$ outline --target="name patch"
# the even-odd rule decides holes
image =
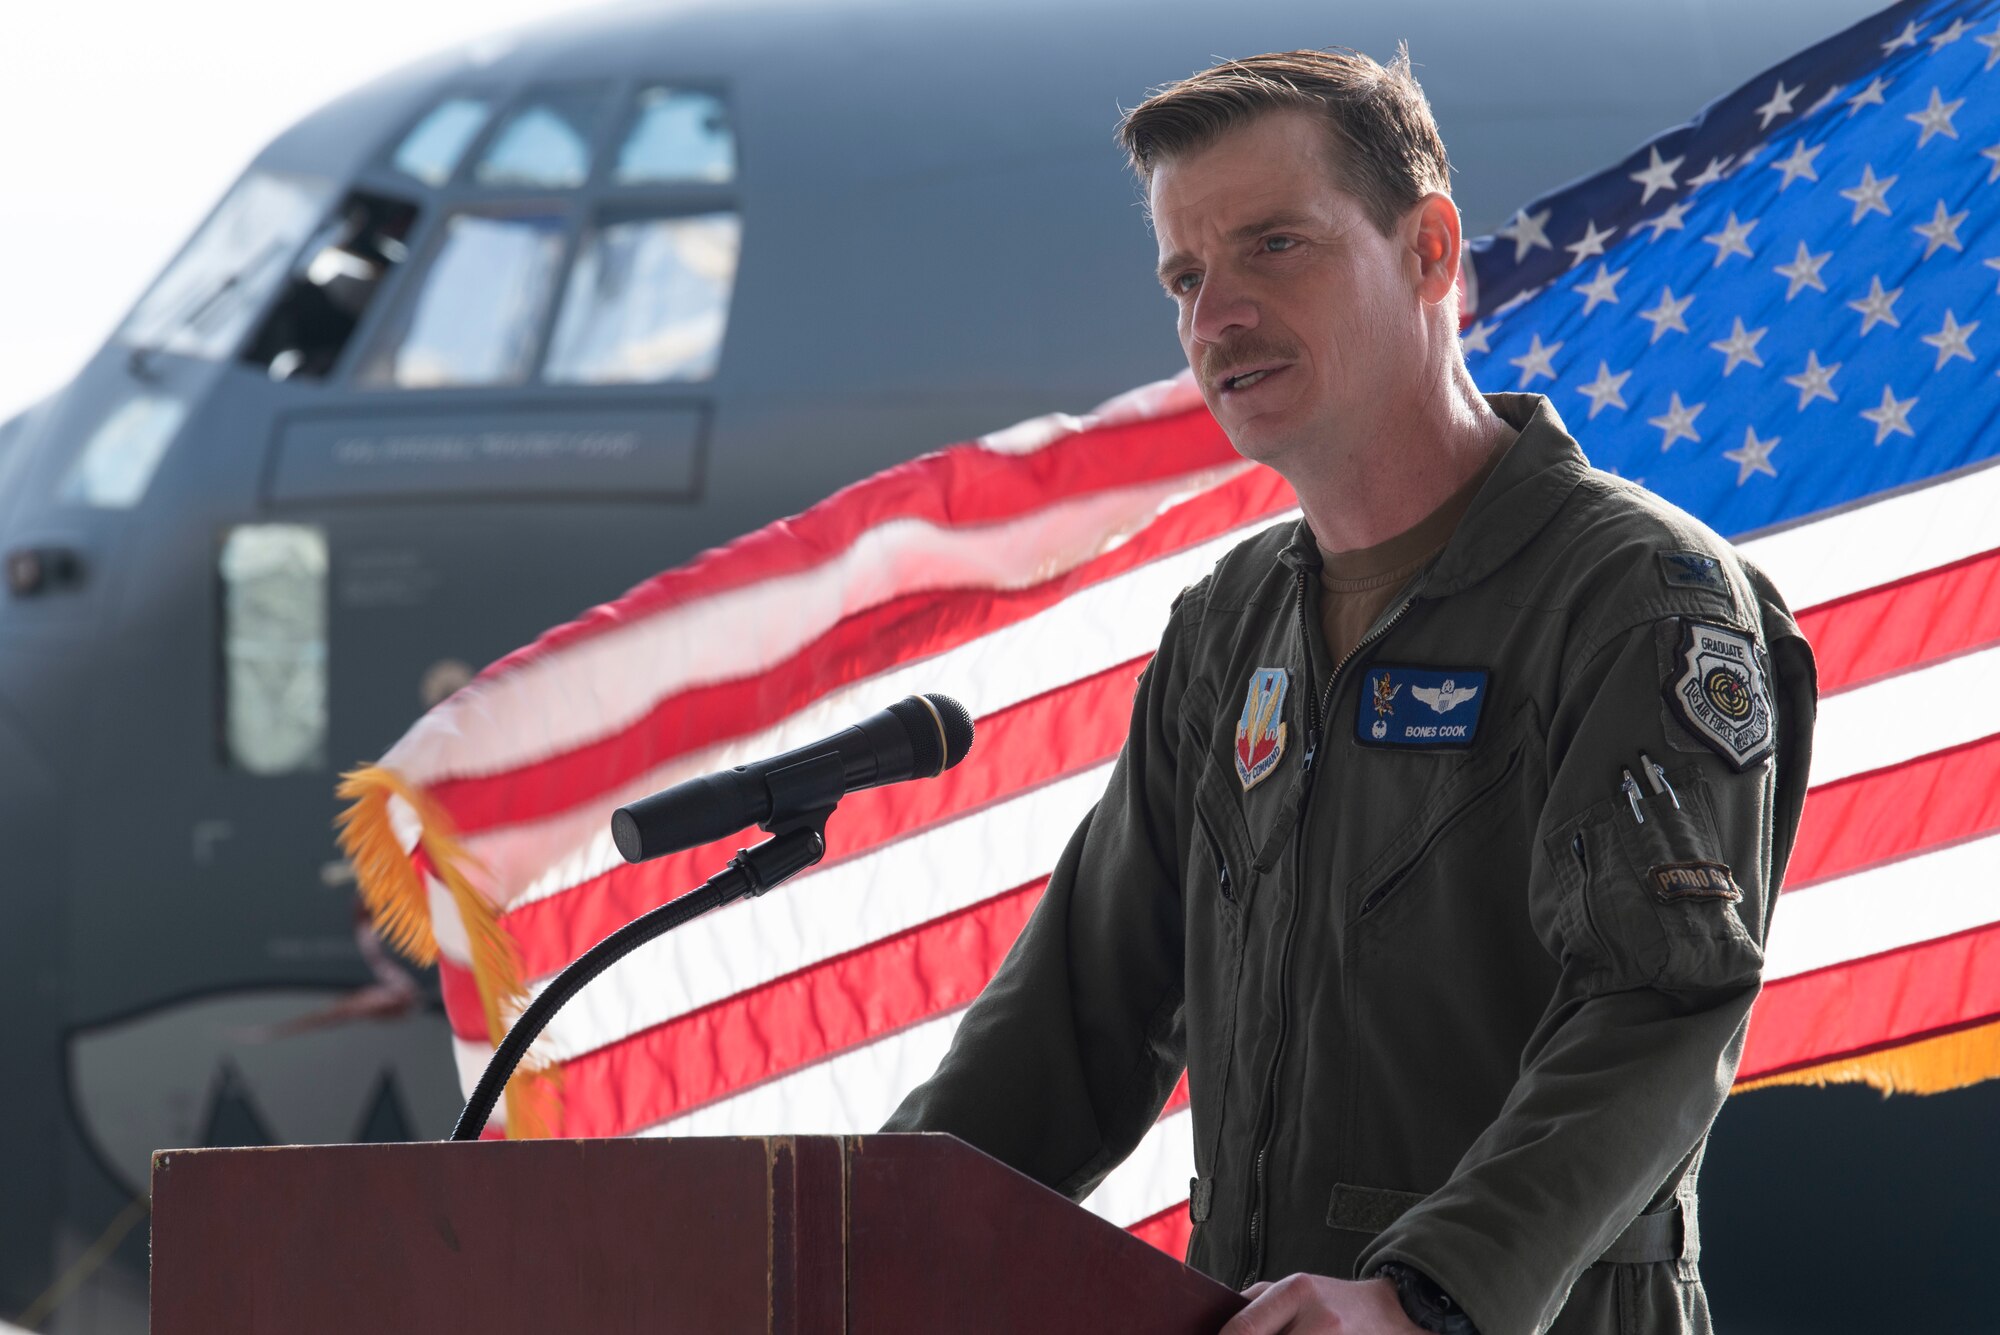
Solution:
[[[1741,772],[1769,755],[1774,748],[1773,725],[1768,689],[1756,644],[1747,634],[1695,621],[1685,621],[1677,671],[1667,684],[1665,694],[1674,714],[1693,733]]]
[[[1713,900],[1740,901],[1744,895],[1734,882],[1730,868],[1726,864],[1709,861],[1692,861],[1657,865],[1649,869],[1655,892],[1662,901],[1671,902],[1682,900]]]
[[[1380,664],[1370,667],[1364,679],[1355,722],[1355,740],[1363,745],[1422,749],[1465,748],[1473,744],[1490,689],[1490,671],[1482,668],[1433,668]]]

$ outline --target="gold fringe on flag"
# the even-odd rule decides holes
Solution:
[[[425,882],[398,838],[388,813],[391,798],[400,798],[416,814],[420,825],[419,845],[436,876],[451,897],[470,942],[472,969],[490,1042],[497,1046],[527,1003],[517,945],[501,926],[493,906],[474,887],[467,872],[475,863],[443,810],[424,790],[386,767],[368,766],[344,773],[336,794],[350,804],[336,817],[340,845],[355,870],[362,896],[382,937],[395,949],[421,966],[436,962],[438,951]],[[555,1119],[561,1071],[531,1054],[521,1063],[506,1092],[507,1135],[513,1139],[545,1136]]]
[[[1786,1084],[1824,1087],[1836,1083],[1865,1083],[1888,1095],[1894,1093],[1934,1094],[2000,1077],[2000,1022],[1983,1024],[1858,1057],[1804,1068],[1736,1085],[1734,1093]]]

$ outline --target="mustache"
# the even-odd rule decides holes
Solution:
[[[1273,362],[1298,360],[1298,350],[1292,346],[1276,342],[1247,339],[1231,344],[1214,346],[1204,353],[1196,370],[1201,383],[1205,385],[1215,384],[1244,368]]]

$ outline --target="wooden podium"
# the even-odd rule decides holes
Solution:
[[[153,1157],[152,1335],[283,1332],[287,1335],[409,1331],[427,1335],[610,1335],[619,1332],[923,1335],[1146,1331],[1210,1335],[1244,1304],[1240,1296],[948,1135],[435,1143],[161,1151]]]

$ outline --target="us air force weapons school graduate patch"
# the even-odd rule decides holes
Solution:
[[[1420,749],[1463,749],[1472,746],[1489,692],[1490,671],[1480,668],[1428,668],[1378,664],[1369,669],[1362,685],[1355,723],[1355,741],[1366,746]]]
[[[1288,670],[1281,668],[1258,668],[1253,672],[1235,736],[1235,766],[1243,788],[1246,792],[1273,772],[1284,751],[1287,738],[1287,726],[1283,719],[1283,707],[1288,685]]]
[[[1763,664],[1754,640],[1741,632],[1692,620],[1683,620],[1681,645],[1664,692],[1672,714],[1696,736],[1742,772],[1763,759],[1775,749],[1770,695]]]

